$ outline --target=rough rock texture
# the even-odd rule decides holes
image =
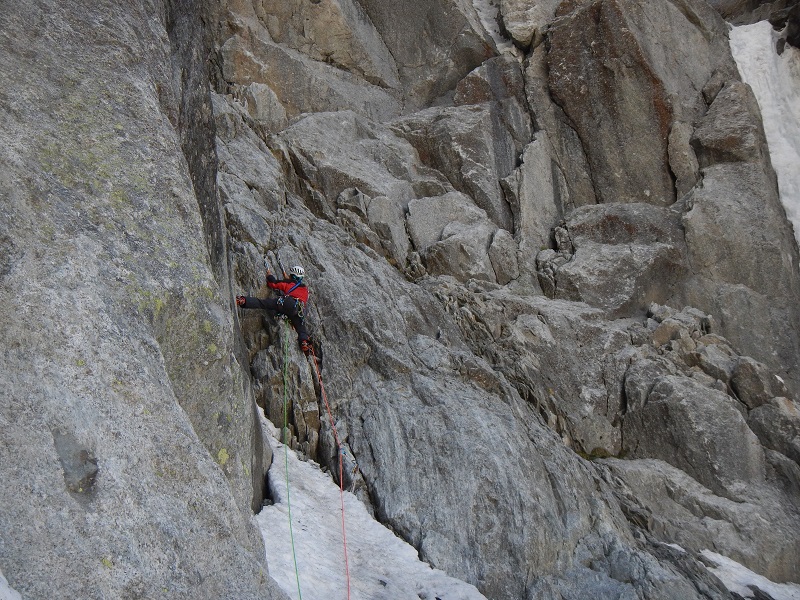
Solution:
[[[252,516],[264,499],[264,472],[270,456],[254,411],[261,410],[288,435],[290,446],[333,473],[346,455],[345,481],[374,516],[415,547],[424,560],[497,600],[568,598],[726,599],[732,597],[697,558],[709,547],[776,581],[796,580],[800,567],[798,368],[798,251],[780,204],[755,102],[736,74],[720,15],[701,0],[572,0],[560,3],[504,2],[494,8],[458,0],[282,2],[251,1],[60,5],[42,0],[1,12],[0,191],[0,324],[5,336],[0,391],[0,570],[23,597],[191,597],[282,598],[271,579]],[[263,259],[276,271],[302,263],[312,293],[305,315],[316,346],[324,351],[323,378],[342,448],[336,446],[312,365],[296,346],[294,331],[271,314],[234,308],[233,294],[266,295]],[[511,39],[495,41],[483,25],[497,16]]]
[[[572,212],[570,218],[556,229],[556,250],[545,250],[537,256],[540,283],[545,293],[553,297],[586,302],[620,316],[635,312],[651,302],[662,302],[671,297],[674,288],[685,271],[685,250],[678,212],[645,204],[588,205]]]
[[[466,0],[403,0],[399,2],[387,3],[382,0],[362,0],[360,4],[380,34],[397,66],[407,107],[411,109],[421,108],[452,92],[458,82],[468,73],[496,54],[495,43],[484,28],[474,5]],[[412,31],[416,33],[411,40],[408,35]]]
[[[797,6],[795,0],[709,0],[709,4],[720,13],[723,18],[737,25],[748,24],[764,20],[776,18],[778,19],[785,18],[785,14]]]
[[[645,3],[637,0],[603,0],[583,3],[565,2],[559,8],[560,18],[554,21],[548,33],[549,51],[547,57],[550,90],[579,136],[587,156],[596,192],[601,202],[648,202],[662,206],[672,204],[676,194],[670,170],[669,135],[675,123],[692,122],[704,109],[700,90],[716,70],[731,75],[736,72],[726,42],[725,24],[703,1],[690,0]]]
[[[10,584],[26,598],[162,597],[166,589],[173,598],[236,596],[240,598],[284,597],[269,577],[251,511],[262,503],[263,477],[270,458],[264,447],[245,370],[247,356],[236,346],[228,290],[225,233],[216,200],[214,141],[207,85],[204,64],[186,59],[203,48],[199,16],[180,3],[135,8],[116,4],[35,2],[4,7],[1,39],[4,92],[0,100],[4,258],[0,322],[4,335],[0,400],[2,485],[0,562]],[[184,81],[173,79],[173,68],[184,70]]]
[[[561,0],[547,0],[543,2],[534,0],[501,0],[500,5],[500,11],[505,28],[516,44],[523,47],[528,47],[532,45],[538,45],[543,39],[543,34],[552,20]]]

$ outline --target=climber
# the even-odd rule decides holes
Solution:
[[[281,296],[277,298],[258,299],[254,297],[236,296],[236,305],[248,309],[265,309],[275,311],[286,316],[289,320],[297,333],[299,346],[306,355],[313,352],[313,345],[304,323],[304,308],[309,296],[308,288],[303,281],[304,275],[304,269],[300,266],[294,266],[289,269],[290,278],[286,279],[285,271],[283,280],[279,280],[273,275],[265,261],[267,283],[268,287],[277,290]]]

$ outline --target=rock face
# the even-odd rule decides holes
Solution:
[[[0,101],[1,124],[4,263],[1,289],[4,342],[0,412],[3,430],[0,563],[11,586],[25,598],[68,597],[158,597],[168,588],[172,597],[284,597],[269,578],[252,512],[263,500],[263,476],[270,460],[257,425],[243,346],[236,341],[229,291],[225,234],[216,194],[215,160],[213,124],[204,63],[189,60],[203,42],[199,15],[171,3],[148,9],[87,3],[65,6],[47,2],[6,7],[1,41],[6,91]],[[184,71],[183,82],[173,79],[173,67]]]
[[[596,192],[601,202],[647,202],[661,206],[672,204],[677,196],[670,171],[670,133],[675,123],[690,122],[702,114],[704,108],[699,91],[715,72],[724,72],[729,78],[735,71],[725,40],[725,25],[703,1],[651,3],[624,0],[594,2],[568,2],[559,7],[560,15],[549,31],[547,60],[551,93],[574,127],[586,152]]]
[[[23,598],[70,597],[190,597],[283,598],[264,559],[271,532],[255,529],[271,455],[257,410],[285,429],[294,450],[336,474],[341,453],[349,457],[344,479],[370,513],[413,546],[430,565],[475,586],[486,598],[731,598],[698,558],[708,547],[775,581],[795,581],[800,570],[800,445],[800,328],[798,250],[780,201],[756,101],[736,73],[721,16],[753,9],[692,0],[571,0],[559,3],[503,0],[496,8],[460,0],[281,2],[227,0],[122,5],[19,3],[3,13],[0,112],[2,218],[0,222],[0,320],[5,340],[0,379],[0,473],[0,571]],[[342,448],[336,446],[312,365],[299,350],[291,327],[264,312],[236,309],[233,294],[265,295],[264,258],[275,271],[302,264],[312,293],[305,319],[324,358],[323,378]],[[499,18],[504,40],[488,25]]]

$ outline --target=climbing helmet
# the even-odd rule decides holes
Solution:
[[[304,269],[300,266],[295,265],[290,268],[289,272],[293,279],[302,279],[304,275]]]

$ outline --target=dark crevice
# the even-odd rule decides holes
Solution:
[[[205,25],[207,21],[204,5],[197,0],[168,0],[166,4],[166,30],[170,41],[174,90],[178,105],[177,130],[203,223],[206,244],[216,281],[227,288],[228,274],[224,219],[218,199],[216,180],[218,161],[215,142],[216,132],[210,94],[209,71],[210,44]]]

